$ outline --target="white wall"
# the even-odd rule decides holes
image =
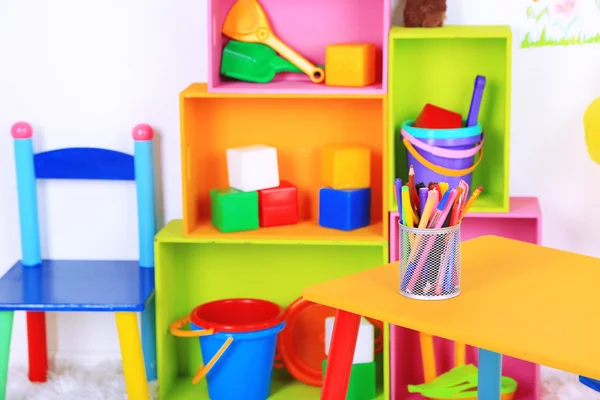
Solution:
[[[179,158],[178,93],[190,83],[206,80],[206,0],[200,0],[101,0],[71,0],[41,1],[2,0],[0,4],[0,222],[0,274],[21,257],[12,145],[9,132],[11,124],[18,120],[30,121],[37,135],[35,145],[37,150],[71,146],[96,146],[131,152],[130,130],[137,122],[148,122],[161,135],[158,144],[159,174],[163,195],[159,200],[165,220],[181,217],[181,192]],[[600,195],[600,168],[588,158],[584,142],[582,115],[588,104],[600,95],[600,49],[598,45],[564,48],[518,49],[525,6],[523,0],[449,0],[448,24],[510,24],[514,26],[515,43],[513,77],[511,151],[511,194],[540,196],[544,215],[544,243],[550,246],[600,257],[599,235],[600,214],[591,211],[598,200],[575,195],[575,188],[586,188],[591,195]],[[132,184],[50,182],[39,185],[43,256],[57,258],[120,258],[135,259],[137,250],[135,219],[135,190]],[[111,315],[63,314],[49,316],[49,347],[61,356],[88,360],[119,355],[116,331]],[[15,321],[11,358],[13,362],[26,359],[25,316],[20,312]],[[560,195],[566,185],[571,195]],[[115,231],[108,230],[112,223],[120,228]],[[101,238],[85,233],[102,232]]]

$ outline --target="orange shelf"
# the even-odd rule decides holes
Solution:
[[[277,94],[227,94],[206,92],[206,84],[194,84],[181,93],[181,151],[182,155],[184,236],[193,237],[212,237],[216,235],[236,235],[240,237],[301,240],[387,240],[387,186],[382,183],[387,181],[387,139],[384,134],[386,121],[387,99],[385,95],[372,95],[314,94],[293,96]],[[256,231],[222,234],[210,226],[210,188],[228,187],[226,148],[262,144],[277,147],[280,179],[285,179],[298,186],[300,224],[296,226],[263,228]],[[372,151],[371,170],[371,226],[351,232],[335,231],[318,226],[319,189],[326,186],[320,179],[320,150],[324,145],[355,144],[366,146]]]
[[[386,240],[381,236],[382,226],[382,222],[371,225],[367,227],[347,232],[338,230],[325,228],[312,221],[303,221],[298,224],[278,227],[261,228],[257,230],[227,233],[222,233],[212,226],[210,222],[197,225],[195,229],[186,235],[195,239],[205,239],[206,241],[225,242],[243,242],[247,241],[254,242],[282,242],[299,241],[308,243],[319,242],[338,242],[342,241],[365,242],[381,242]]]

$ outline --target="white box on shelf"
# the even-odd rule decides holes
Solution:
[[[374,325],[369,322],[366,318],[361,317],[359,331],[353,360],[353,364],[359,364],[370,363],[374,361],[374,350],[375,330]],[[325,341],[325,352],[328,356],[335,317],[328,317],[325,321],[326,340]]]
[[[263,145],[254,145],[243,147],[226,149],[229,184],[232,188],[246,192],[271,188],[279,186],[279,176],[278,169],[277,152],[275,148]]]

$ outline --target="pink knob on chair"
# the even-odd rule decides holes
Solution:
[[[26,122],[20,121],[21,122],[17,122],[12,126],[11,130],[11,134],[14,140],[15,139],[27,139],[32,137],[32,128],[30,124]]]
[[[148,141],[153,139],[153,130],[151,126],[147,124],[137,124],[133,129],[132,134],[133,139],[137,141]]]

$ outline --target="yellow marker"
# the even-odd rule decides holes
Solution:
[[[584,115],[584,122],[585,140],[589,156],[592,160],[598,164],[600,164],[600,97],[590,104]]]
[[[425,229],[432,213],[434,208],[435,199],[437,198],[437,192],[430,191],[428,195],[427,201],[425,205],[421,219],[418,225],[418,229]],[[418,249],[421,242],[423,236],[417,236],[415,241],[415,243],[411,243],[412,250],[409,256],[409,262],[413,262],[418,253]]]
[[[421,219],[419,224],[419,228],[423,229],[426,228],[433,209],[434,201],[434,196],[436,196],[436,194],[430,191],[428,195],[426,203],[424,209],[422,213]]]
[[[419,215],[417,213],[413,207],[411,207],[413,222],[414,224],[418,225],[420,221]]]
[[[412,206],[410,200],[409,188],[406,186],[402,186],[402,199],[403,215],[404,225],[410,227],[414,227],[413,216]]]
[[[439,185],[441,193],[442,198],[446,192],[449,188],[449,184],[446,182],[440,182]]]
[[[142,349],[141,338],[138,326],[137,314],[133,312],[116,312],[115,315],[122,357],[122,361],[127,393],[129,399],[149,399],[149,393]]]

